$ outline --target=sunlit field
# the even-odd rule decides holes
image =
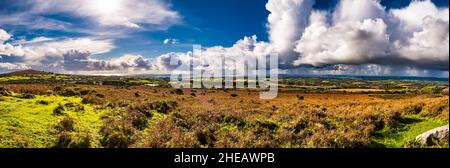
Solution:
[[[283,148],[374,148],[442,147],[448,148],[448,142],[441,142],[426,146],[416,142],[414,137],[426,131],[449,123],[449,100],[447,83],[417,83],[413,85],[407,81],[394,81],[395,85],[404,85],[409,87],[378,88],[340,87],[322,89],[325,86],[307,87],[285,81],[276,98],[271,100],[259,99],[259,91],[254,89],[179,89],[159,86],[148,86],[144,84],[120,85],[93,85],[62,83],[48,84],[14,82],[0,83],[0,147],[5,148],[127,148],[162,148],[186,147],[203,148],[241,148],[245,147],[258,148],[266,147]],[[72,79],[64,77],[64,81]]]

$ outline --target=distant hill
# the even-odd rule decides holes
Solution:
[[[42,75],[46,75],[53,74],[53,73],[41,71],[29,69],[28,70],[24,70],[12,72],[8,73],[0,74],[0,77],[9,76],[27,76]]]

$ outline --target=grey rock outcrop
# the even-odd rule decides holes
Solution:
[[[445,141],[449,141],[449,125],[445,125],[447,126],[444,126],[430,130],[424,133],[419,135],[416,137],[416,141],[422,144],[427,145],[434,145],[432,144],[436,141],[441,142]]]

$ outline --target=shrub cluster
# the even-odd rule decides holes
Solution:
[[[100,142],[104,147],[109,148],[126,148],[130,146],[135,140],[135,136],[136,130],[131,123],[126,120],[122,120],[114,118],[110,118],[105,121],[104,122],[102,126],[101,125],[100,133],[103,137],[100,141]]]
[[[88,104],[101,105],[105,103],[104,96],[99,96],[99,94],[95,95],[90,94],[85,96],[84,96],[81,102],[84,104]]]
[[[91,135],[88,134],[90,133],[82,133],[81,131],[77,131],[75,126],[76,124],[76,120],[70,117],[64,117],[59,123],[56,127],[55,127],[58,132],[58,136],[54,146],[56,148],[88,148],[92,147],[92,143],[93,143]]]

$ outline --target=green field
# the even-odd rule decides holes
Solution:
[[[0,148],[19,147],[52,147],[56,142],[58,134],[56,127],[61,120],[67,117],[73,118],[75,122],[74,131],[70,134],[81,134],[75,136],[88,136],[94,139],[99,139],[98,130],[101,124],[100,116],[105,113],[105,110],[97,110],[94,106],[81,104],[81,98],[75,97],[49,96],[37,96],[33,99],[22,99],[14,97],[1,97],[0,104],[1,109],[0,110]],[[66,107],[62,115],[54,115],[54,109],[60,105],[65,105],[69,103],[75,104],[83,107],[84,110],[80,111]],[[91,143],[92,147],[98,147],[99,143]]]
[[[376,141],[389,148],[401,148],[406,147],[410,143],[414,143],[415,137],[427,131],[447,124],[449,122],[440,119],[436,119],[432,118],[422,117],[418,115],[410,115],[403,118],[398,125],[384,128],[376,133],[378,137]]]

